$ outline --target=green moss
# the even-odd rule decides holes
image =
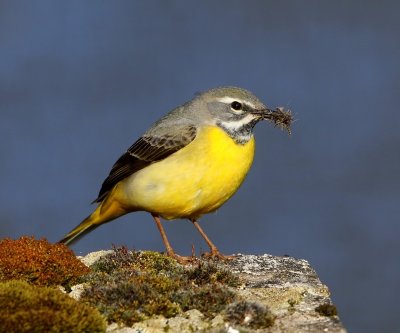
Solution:
[[[62,244],[50,244],[46,239],[37,240],[32,237],[22,237],[18,240],[4,239],[0,241],[0,281],[5,281],[14,279],[19,280],[23,280],[33,284],[45,286],[56,285],[62,285],[67,287],[77,283],[82,275],[87,274],[89,270],[81,261],[76,258],[74,254],[69,248]]]
[[[321,315],[331,317],[331,316],[335,316],[339,313],[337,313],[337,308],[333,305],[329,303],[325,303],[315,308],[315,311],[319,313]]]
[[[134,252],[136,259],[134,267],[139,270],[144,271],[150,271],[156,274],[163,274],[169,276],[174,276],[178,275],[183,274],[184,270],[183,266],[178,264],[175,259],[172,258],[161,253],[149,251],[145,251],[141,252]]]
[[[149,318],[154,315],[162,315],[169,318],[181,312],[196,308],[209,318],[221,311],[230,303],[237,300],[236,294],[227,286],[237,286],[239,281],[234,275],[217,264],[201,261],[196,265],[188,267],[183,266],[164,254],[152,252],[141,252],[129,251],[124,247],[114,249],[113,253],[105,256],[92,266],[93,273],[86,277],[86,281],[90,283],[90,287],[81,295],[83,300],[97,307],[105,316],[109,322],[116,322],[131,325],[135,322]]]
[[[90,267],[95,272],[101,272],[111,274],[115,271],[126,269],[131,269],[135,270],[152,272],[156,274],[161,272],[168,275],[175,274],[179,274],[183,272],[183,268],[173,259],[163,254],[149,251],[130,251],[125,247],[114,247],[113,252],[101,258]]]
[[[93,264],[90,267],[93,272],[101,272],[111,274],[116,270],[127,268],[131,267],[134,263],[136,258],[132,254],[126,247],[122,247],[118,248],[114,247],[113,252],[106,255],[102,257]]]
[[[11,281],[0,283],[0,332],[27,332],[31,333],[42,332],[85,332],[89,333],[94,332],[105,332],[106,327],[104,320],[97,310],[92,308],[87,305],[79,303],[58,290],[47,287],[41,287],[33,286],[23,281]]]
[[[185,311],[193,309],[196,309],[203,313],[207,318],[211,318],[223,310],[230,303],[238,299],[237,298],[236,294],[228,288],[224,286],[216,284],[209,284],[197,287],[193,286],[188,286],[179,290],[171,296],[174,301],[179,304],[182,310]]]
[[[188,269],[186,273],[188,279],[199,285],[209,284],[213,284],[218,283],[233,287],[237,287],[240,282],[238,277],[233,274],[225,268],[213,262],[204,262],[200,261],[198,265]]]
[[[261,304],[254,302],[244,301],[240,301],[230,305],[226,308],[225,319],[234,324],[247,327],[254,329],[266,328],[272,326],[275,320],[275,317],[267,307]]]
[[[180,310],[178,305],[174,303],[169,299],[169,295],[180,286],[175,281],[161,275],[154,275],[144,272],[134,271],[125,269],[117,272],[112,275],[99,275],[97,281],[90,286],[83,294],[81,299],[88,302],[99,309],[99,311],[105,315],[109,322],[113,322],[124,323],[130,326],[135,322],[143,320],[155,315],[162,315],[168,318],[177,314]]]

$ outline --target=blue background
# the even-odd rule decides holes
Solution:
[[[237,85],[251,90],[270,107],[282,106],[292,109],[296,119],[291,137],[263,122],[256,127],[257,150],[254,165],[240,191],[216,213],[204,217],[201,224],[224,253],[287,254],[309,260],[331,292],[345,326],[352,332],[390,332],[398,327],[399,272],[400,158],[399,112],[400,98],[400,4],[393,1],[286,1],[0,1],[0,203],[0,236],[17,238],[25,234],[56,241],[92,211],[88,203],[96,197],[102,181],[119,155],[157,119],[169,110],[193,97],[195,92],[222,85]],[[138,249],[164,250],[161,239],[148,213],[135,213],[103,226],[84,238],[73,248],[78,254],[122,244]],[[165,223],[170,239],[178,252],[189,255],[193,243],[198,251],[207,248],[188,221]]]

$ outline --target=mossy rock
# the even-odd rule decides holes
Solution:
[[[17,280],[23,280],[33,284],[44,286],[61,285],[68,287],[79,282],[79,278],[90,271],[80,260],[76,258],[73,252],[63,244],[50,244],[46,239],[37,240],[32,237],[22,237],[18,240],[6,239],[0,240],[0,281]]]
[[[224,309],[228,304],[237,300],[236,293],[229,287],[236,287],[239,283],[238,278],[217,263],[201,261],[188,267],[184,267],[166,255],[154,252],[147,252],[130,251],[125,247],[120,248],[114,248],[114,252],[103,257],[90,267],[94,271],[84,278],[89,286],[81,295],[81,300],[95,306],[107,319],[109,323],[114,322],[121,323],[130,326],[134,323],[159,315],[169,318],[191,309],[199,309],[207,318],[211,318]]]
[[[161,273],[168,276],[178,274],[182,274],[184,270],[182,266],[177,263],[174,259],[161,253],[149,251],[130,251],[127,247],[121,246],[123,247],[114,247],[112,252],[102,257],[89,267],[95,272],[100,272],[110,274],[112,274],[116,271],[120,271],[126,269],[150,272],[157,274]]]
[[[97,310],[85,304],[76,301],[60,291],[49,287],[43,287],[33,286],[23,281],[11,281],[0,283],[0,332],[38,333],[45,332],[61,332],[76,333],[85,332],[89,333],[96,332],[105,332],[106,326],[104,319]]]
[[[260,304],[260,303],[242,300],[238,302],[231,304],[226,308],[225,315],[225,319],[232,324],[239,325],[243,327],[248,327],[254,329],[260,329],[269,327],[273,325],[275,320],[275,315],[273,315],[269,308],[264,305]]]
[[[325,304],[320,305],[314,309],[316,310],[315,311],[319,313],[320,315],[330,317],[337,316],[338,314],[337,309],[334,305],[329,303],[325,303]]]

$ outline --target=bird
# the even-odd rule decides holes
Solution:
[[[191,100],[172,110],[156,122],[136,141],[127,150],[113,165],[109,174],[102,184],[97,198],[92,202],[98,205],[93,212],[63,238],[59,242],[68,246],[99,226],[131,212],[145,211],[151,214],[161,235],[167,255],[183,263],[188,257],[179,256],[170,244],[160,218],[168,220],[179,219],[188,219],[202,236],[210,249],[209,256],[224,259],[229,257],[222,254],[202,229],[198,221],[201,216],[215,211],[234,195],[244,180],[253,162],[255,151],[254,127],[261,120],[268,120],[290,131],[291,114],[282,108],[271,109],[267,107],[251,92],[239,87],[228,86],[214,88],[198,94]]]

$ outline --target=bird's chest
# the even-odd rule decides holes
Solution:
[[[146,194],[145,210],[156,212],[168,219],[183,217],[197,217],[203,214],[213,211],[219,207],[234,194],[243,181],[250,168],[253,161],[255,146],[254,137],[245,144],[238,144],[221,129],[216,127],[208,127],[200,130],[194,140],[187,146],[162,161],[152,164],[140,177],[135,190]]]
[[[252,138],[245,144],[238,144],[222,130],[218,128],[208,128],[204,134],[204,141],[198,143],[199,159],[196,168],[200,176],[197,180],[197,185],[201,192],[200,197],[202,202],[208,204],[211,210],[219,207],[212,207],[214,202],[218,206],[227,200],[239,187],[243,181],[249,170],[253,161],[255,145],[254,138]]]

